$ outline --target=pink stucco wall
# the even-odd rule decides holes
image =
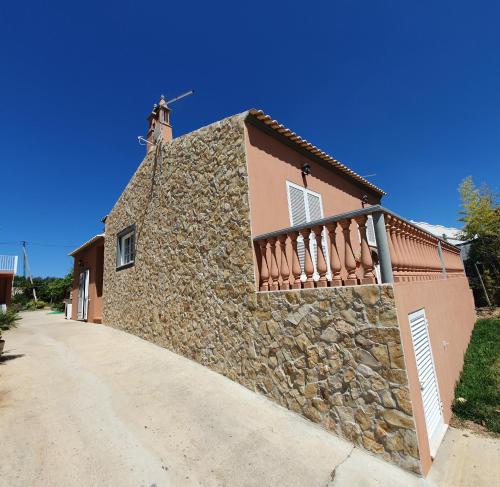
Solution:
[[[321,165],[250,124],[246,124],[246,141],[252,233],[255,236],[290,226],[286,180],[321,194],[324,216],[325,217],[362,208],[362,198],[364,194],[368,195],[368,204],[380,204],[380,197],[354,180]],[[300,169],[305,162],[311,165],[311,174],[303,177]]]
[[[102,320],[102,299],[103,277],[104,247],[104,237],[100,239],[73,255],[74,259],[73,281],[72,292],[72,319],[77,321],[78,307],[78,300],[79,280],[80,272],[89,268],[89,303],[87,315],[87,322],[92,323],[100,323]]]
[[[456,277],[455,278],[425,281],[401,282],[394,284],[395,296],[407,369],[417,431],[423,474],[427,473],[432,464],[427,437],[422,401],[408,319],[408,314],[424,308],[429,325],[429,332],[439,388],[444,410],[444,420],[447,424],[452,416],[451,406],[454,396],[454,389],[463,366],[463,359],[476,318],[472,294],[466,277]]]
[[[324,218],[330,216],[362,208],[362,198],[365,194],[368,198],[367,204],[379,204],[382,197],[347,176],[337,172],[332,168],[326,167],[257,128],[247,122],[245,136],[249,184],[249,196],[252,237],[291,226],[288,204],[288,197],[286,183],[288,181],[320,194],[322,202]],[[360,251],[359,238],[354,223],[351,227],[351,244],[356,257]],[[303,177],[301,169],[304,163],[311,164],[311,174]],[[255,259],[255,280],[257,286],[259,281],[259,266]],[[339,254],[343,256],[344,248],[343,240],[339,239],[338,248]],[[291,248],[288,248],[288,259],[291,260]],[[343,279],[347,276],[344,268],[341,273]]]

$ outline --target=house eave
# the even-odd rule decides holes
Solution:
[[[86,248],[92,245],[96,242],[100,240],[104,240],[104,232],[103,234],[99,234],[93,237],[89,240],[84,243],[76,249],[72,251],[72,252],[67,255],[72,256],[73,256],[80,252]]]
[[[245,121],[249,123],[313,160],[343,176],[351,180],[354,180],[379,197],[388,194],[380,188],[376,186],[328,154],[321,150],[286,127],[282,125],[261,110],[255,109],[250,109],[246,114]]]

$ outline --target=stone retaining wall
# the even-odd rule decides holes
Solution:
[[[284,406],[301,414],[372,452],[409,470],[419,472],[419,458],[415,428],[392,286],[369,285],[365,286],[330,288],[257,294],[252,325],[244,332],[245,343],[251,344],[240,354],[241,368],[232,378],[252,389],[257,390]],[[221,370],[230,377],[229,370]]]
[[[199,362],[299,413],[368,450],[409,470],[419,472],[418,451],[392,286],[367,286],[256,293],[251,235],[244,133],[244,115],[238,115],[173,140],[166,145],[160,157],[150,154],[143,162],[107,218],[106,235],[103,312],[103,323],[128,331]],[[131,224],[136,224],[136,261],[133,267],[116,271],[116,234]]]

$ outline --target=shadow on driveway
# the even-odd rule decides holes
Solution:
[[[17,359],[18,358],[24,357],[25,354],[12,354],[8,351],[3,353],[0,356],[0,365],[1,365],[5,362],[6,362]]]

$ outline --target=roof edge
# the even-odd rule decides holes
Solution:
[[[68,254],[68,256],[73,256],[91,245],[101,239],[104,239],[105,234],[103,232],[102,234],[98,234],[93,237]]]
[[[317,158],[327,163],[338,170],[371,190],[381,196],[387,195],[387,193],[352,170],[342,163],[301,137],[266,114],[261,110],[253,108],[245,112],[245,120],[250,119],[255,120],[264,125],[280,136],[286,138],[293,144]]]

